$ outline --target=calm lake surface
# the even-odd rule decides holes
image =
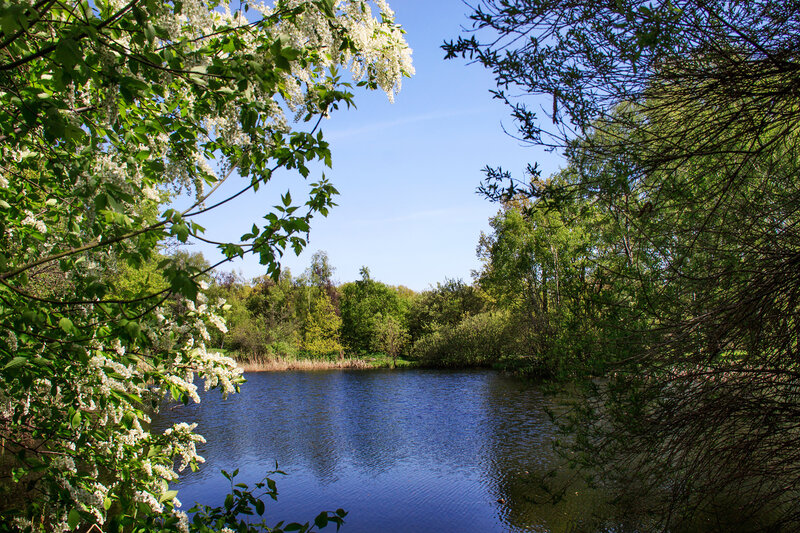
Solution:
[[[209,442],[198,449],[207,461],[197,473],[185,471],[176,487],[186,510],[195,501],[220,506],[230,487],[219,471],[240,469],[237,480],[253,485],[277,464],[288,476],[274,476],[279,490],[278,502],[267,501],[268,523],[312,520],[321,510],[347,509],[343,533],[432,531],[456,532],[570,531],[592,513],[592,499],[573,494],[558,505],[542,504],[539,476],[556,463],[551,446],[554,430],[544,410],[547,400],[534,384],[490,371],[366,371],[250,373],[241,393],[224,400],[216,390],[205,394],[201,404],[166,408],[152,422],[156,431],[179,421],[194,422]]]

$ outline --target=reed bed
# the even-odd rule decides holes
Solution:
[[[342,369],[368,369],[376,367],[366,360],[360,359],[324,360],[300,359],[293,360],[285,359],[262,359],[258,360],[239,361],[239,366],[246,372],[260,372],[281,371],[302,370],[306,371],[315,370]]]

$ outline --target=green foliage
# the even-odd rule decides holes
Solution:
[[[408,311],[409,301],[402,296],[402,292],[370,278],[368,269],[364,267],[361,272],[363,278],[355,282],[344,284],[341,288],[341,295],[342,341],[352,353],[368,353],[373,349],[377,336],[377,328],[381,319],[390,317],[398,323],[401,328],[405,328],[406,316]]]
[[[403,352],[409,340],[409,336],[403,327],[397,319],[391,316],[383,316],[379,314],[375,317],[373,345],[376,350],[391,356],[393,363],[393,367],[396,366],[396,360],[399,354]]]
[[[423,292],[413,300],[408,313],[408,328],[412,340],[416,340],[440,326],[454,326],[467,316],[478,314],[486,310],[488,303],[486,296],[476,287],[465,283],[461,280],[445,280],[444,284],[439,282],[434,289]]]
[[[472,16],[477,31],[445,46],[450,56],[470,57],[493,71],[498,81],[497,97],[510,105],[522,139],[565,151],[569,165],[558,177],[543,180],[534,164],[522,181],[500,169],[487,169],[482,191],[490,198],[509,204],[521,196],[533,199],[529,212],[520,214],[531,230],[521,234],[513,223],[502,230],[517,236],[504,247],[499,236],[489,243],[490,264],[504,267],[484,277],[507,302],[520,295],[535,303],[535,313],[550,325],[539,348],[551,360],[570,356],[574,344],[602,353],[597,369],[614,368],[561,421],[572,434],[567,454],[575,464],[613,488],[636,487],[635,499],[645,498],[662,530],[684,530],[701,520],[725,519],[719,502],[740,501],[749,515],[771,517],[758,530],[796,530],[800,521],[794,500],[800,473],[795,422],[800,412],[796,381],[800,284],[796,275],[800,203],[797,93],[785,89],[796,82],[796,48],[793,41],[800,18],[799,2],[746,1],[596,2],[485,0]],[[586,276],[572,276],[541,243],[577,259]],[[538,95],[553,105],[542,115],[511,94]],[[554,220],[555,212],[569,229],[582,228],[574,242],[556,223],[540,234],[536,226]],[[552,280],[557,278],[562,302],[554,316]],[[535,298],[503,287],[538,290]],[[581,355],[567,367],[587,359]]]
[[[342,347],[339,338],[342,320],[337,314],[327,294],[321,293],[314,301],[305,323],[303,341],[303,349],[314,357],[322,357],[334,354],[342,354]]]
[[[0,475],[16,497],[0,502],[0,528],[16,531],[143,531],[160,520],[162,530],[185,530],[185,513],[172,508],[169,487],[182,470],[199,466],[196,444],[203,440],[184,422],[157,434],[148,431],[149,414],[168,398],[183,402],[198,401],[196,377],[228,395],[243,381],[234,360],[207,349],[224,334],[223,303],[205,294],[209,264],[187,253],[160,254],[166,242],[206,240],[197,217],[269,182],[274,171],[289,170],[307,178],[311,160],[331,166],[331,153],[317,122],[341,105],[352,106],[354,96],[336,68],[351,65],[364,86],[395,94],[402,76],[412,72],[408,47],[388,10],[374,20],[368,3],[321,0],[276,3],[275,8],[239,2],[76,1],[31,3],[13,0],[0,5],[0,300]],[[304,247],[312,218],[329,213],[336,190],[323,176],[294,199],[287,192],[245,236],[218,244],[227,261],[248,254],[256,255],[269,273],[277,277],[280,257],[288,250],[297,253]],[[175,192],[191,198],[182,209],[164,205]],[[231,197],[220,197],[222,182],[235,186]],[[301,120],[290,125],[283,113],[290,108]]]
[[[342,347],[339,341],[341,320],[333,303],[339,299],[338,289],[327,279],[318,286],[308,284],[313,279],[306,273],[299,278],[293,278],[289,271],[283,271],[277,280],[265,276],[250,281],[238,280],[223,287],[219,283],[215,285],[220,295],[228,301],[229,308],[224,315],[229,327],[221,342],[232,351],[239,360],[251,362],[278,359],[294,359],[306,355],[316,358],[333,354],[340,355]]]
[[[316,252],[309,268],[300,278],[293,278],[289,272],[283,272],[278,280],[260,278],[247,282],[242,280],[211,286],[212,293],[224,297],[229,304],[225,316],[229,327],[227,332],[220,340],[221,344],[230,349],[239,360],[248,361],[281,359],[341,357],[346,350],[342,338],[348,332],[358,332],[361,340],[360,350],[347,346],[354,353],[367,354],[374,351],[383,352],[395,358],[407,348],[408,340],[404,319],[415,293],[407,289],[390,287],[369,278],[337,288],[330,279],[334,270],[324,252]]]
[[[519,344],[515,342],[514,325],[508,312],[486,312],[467,317],[454,326],[439,326],[415,342],[413,349],[413,356],[425,365],[462,367],[467,366],[487,366],[497,362],[503,355],[515,354]]]
[[[168,292],[170,285],[162,268],[165,263],[172,263],[192,272],[196,281],[206,282],[211,278],[203,273],[209,270],[210,265],[200,253],[190,253],[180,250],[172,250],[165,255],[161,253],[155,253],[146,260],[134,267],[125,262],[117,262],[116,267],[112,264],[108,266],[110,281],[110,295],[123,300],[129,300]]]
[[[532,364],[531,372],[562,378],[588,373],[596,375],[609,363],[629,355],[634,348],[632,340],[620,332],[625,328],[631,328],[645,320],[635,304],[642,285],[608,275],[609,270],[619,273],[643,268],[626,249],[630,239],[618,239],[621,232],[618,220],[597,206],[588,205],[580,200],[552,205],[542,201],[532,202],[519,197],[503,204],[503,210],[489,222],[494,232],[481,235],[478,251],[484,266],[478,273],[478,283],[501,309],[507,310],[512,314],[520,347],[516,355],[525,355]],[[572,177],[569,169],[550,179],[550,184],[566,185]]]
[[[288,271],[282,272],[278,281],[265,277],[254,280],[254,287],[241,295],[244,301],[238,302],[240,313],[238,320],[230,330],[229,346],[245,357],[284,357],[296,354],[300,347],[302,332],[301,296],[298,292],[298,286]],[[244,302],[244,310],[240,307]]]
[[[210,533],[220,531],[233,531],[245,533],[286,533],[290,532],[309,533],[316,527],[322,529],[334,523],[338,532],[347,514],[342,508],[334,512],[325,511],[316,516],[313,523],[307,522],[302,524],[295,522],[286,523],[282,521],[272,526],[268,524],[265,515],[267,498],[277,502],[277,483],[270,477],[276,474],[285,475],[282,471],[276,470],[268,473],[264,479],[254,484],[252,488],[244,483],[234,481],[239,469],[229,472],[222,470],[222,474],[230,484],[230,493],[226,496],[223,505],[217,507],[201,504],[194,505],[189,511],[193,515],[191,521],[186,525],[190,533]],[[144,520],[146,529],[140,531],[166,531],[175,519],[170,517],[166,521],[154,515]],[[177,491],[170,491],[168,500],[175,497]],[[256,515],[261,521],[255,521]]]

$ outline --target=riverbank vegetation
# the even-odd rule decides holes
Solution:
[[[538,352],[566,366],[585,365],[605,379],[588,383],[586,395],[561,422],[572,444],[565,449],[569,461],[593,479],[618,491],[618,498],[645,502],[663,531],[689,530],[705,522],[707,530],[790,531],[799,530],[800,445],[797,422],[800,411],[798,354],[800,350],[800,200],[798,36],[800,5],[797,1],[718,1],[610,2],[538,0],[532,2],[483,0],[472,15],[473,32],[443,46],[450,57],[465,57],[488,68],[498,81],[495,97],[509,105],[520,140],[561,151],[568,161],[563,171],[543,177],[535,164],[521,177],[499,168],[487,168],[482,193],[502,206],[501,233],[486,242],[497,262],[485,274],[484,281],[512,287],[533,329]],[[735,524],[726,521],[732,508],[739,510]]]
[[[227,350],[249,368],[277,368],[303,363],[308,368],[342,365],[341,361],[361,361],[372,354],[382,354],[395,362],[398,358],[423,367],[494,367],[541,378],[569,379],[578,375],[600,375],[606,363],[630,354],[631,341],[616,325],[639,320],[634,309],[611,305],[622,293],[635,294],[635,288],[611,284],[593,262],[599,252],[614,257],[620,253],[619,243],[612,240],[613,227],[597,212],[587,216],[583,225],[574,213],[537,211],[529,200],[517,198],[505,203],[490,223],[491,231],[480,237],[478,252],[482,264],[470,284],[460,280],[447,280],[420,292],[388,285],[373,279],[365,266],[359,280],[338,284],[334,280],[335,269],[323,251],[315,253],[307,270],[296,277],[286,270],[276,279],[267,276],[246,280],[229,273],[217,274],[208,292],[228,302],[224,315],[228,332],[212,334],[214,347]],[[606,223],[605,235],[590,235],[589,224],[594,230]]]
[[[246,281],[230,273],[219,273],[211,283],[207,294],[226,300],[225,318],[228,331],[213,333],[211,343],[215,348],[228,351],[244,368],[269,370],[303,368],[359,368],[411,366],[438,367],[498,367],[544,377],[552,377],[567,366],[560,363],[551,364],[547,354],[540,350],[546,340],[532,341],[544,330],[521,326],[529,309],[510,296],[515,289],[498,282],[468,284],[460,280],[448,280],[419,293],[404,287],[390,286],[373,279],[367,266],[361,269],[361,279],[341,284],[333,282],[334,269],[324,252],[316,252],[305,272],[296,278],[286,270],[276,279],[266,276]],[[491,268],[492,260],[488,251],[486,269]]]

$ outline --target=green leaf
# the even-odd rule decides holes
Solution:
[[[327,513],[328,512],[321,512],[314,520],[315,525],[319,528],[324,528],[328,525],[329,519]]]
[[[295,61],[300,56],[302,52],[300,50],[292,48],[283,48],[281,51],[281,55],[289,61]]]
[[[54,365],[53,361],[50,360],[40,356],[36,356],[32,361],[35,365],[40,366],[44,366],[53,367]]]
[[[125,329],[127,333],[131,338],[135,339],[139,335],[141,331],[141,327],[139,323],[134,321],[130,321],[125,324]]]
[[[7,37],[15,33],[20,27],[17,18],[13,12],[6,12],[0,19],[0,27],[2,27],[3,32],[6,38]]]
[[[335,6],[335,0],[321,0],[317,3],[322,9],[325,15],[331,18],[336,17],[334,8]]]
[[[18,356],[15,357],[8,363],[4,366],[4,370],[15,368],[23,365],[27,363],[28,359],[24,357]]]
[[[170,281],[171,289],[175,292],[184,296],[193,301],[196,299],[198,292],[198,285],[187,272],[181,270],[172,272]]]
[[[172,500],[177,496],[178,492],[177,490],[167,490],[160,496],[159,501],[160,502],[170,501]]]
[[[70,319],[66,317],[64,317],[59,320],[59,326],[65,333],[69,334],[73,333],[77,330],[74,325]]]
[[[291,71],[291,65],[287,58],[282,55],[275,55],[274,58],[275,66],[279,69],[287,71]]]
[[[16,467],[11,469],[12,481],[15,483],[19,483],[29,472],[29,470],[23,467]]]
[[[182,224],[177,224],[173,226],[173,234],[177,236],[178,240],[183,243],[187,241],[189,234],[189,229],[186,224],[180,223]]]
[[[123,416],[120,422],[122,426],[127,429],[131,429],[136,419],[132,413],[128,410]]]
[[[65,38],[60,40],[56,48],[55,54],[57,59],[60,61],[66,70],[72,70],[78,62],[82,60],[82,56],[75,40],[69,38]]]
[[[81,412],[80,410],[76,410],[70,420],[70,424],[73,429],[77,428],[80,425],[82,416],[81,417]]]
[[[68,515],[68,526],[70,530],[74,530],[80,522],[81,518],[80,514],[76,509],[71,509]]]

